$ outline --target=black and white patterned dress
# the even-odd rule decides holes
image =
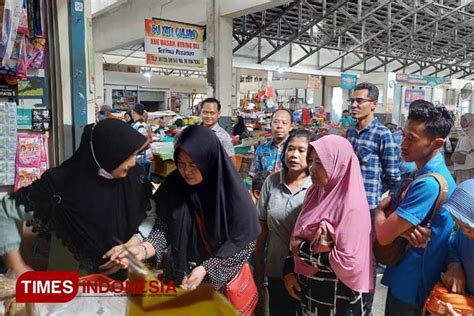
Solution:
[[[225,258],[211,257],[201,263],[207,273],[203,281],[203,284],[212,284],[214,289],[222,291],[227,283],[239,272],[243,265],[247,261],[254,249],[255,243],[253,242],[247,245],[244,249],[229,257]],[[163,263],[163,269],[164,275],[171,279],[178,279],[184,277],[184,273],[178,277],[171,275],[176,272],[162,259],[168,247],[167,236],[167,227],[162,220],[158,218],[152,231],[145,241],[151,243],[155,249],[157,261]]]
[[[345,285],[342,281],[338,279],[331,267],[329,261],[329,253],[312,253],[310,243],[303,241],[299,247],[299,257],[307,263],[315,267],[319,270],[315,275],[311,276],[297,275],[302,290],[300,294],[303,315],[320,316],[352,316],[363,315],[362,293],[354,291]],[[289,256],[286,261],[285,268],[285,274],[294,271],[294,264],[293,257]]]

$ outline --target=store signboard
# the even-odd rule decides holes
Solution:
[[[452,81],[450,78],[436,77],[430,76],[425,76],[413,74],[396,74],[396,81],[398,82],[416,85],[428,86],[432,87],[441,88],[450,88]]]
[[[357,82],[357,75],[355,74],[350,74],[342,73],[341,75],[340,84],[340,88],[343,89],[347,90],[351,90],[355,89]]]
[[[203,47],[205,27],[197,25],[177,22],[159,19],[145,19],[145,44],[146,60],[147,64],[154,65],[179,66],[196,67],[204,67],[204,47]]]
[[[424,100],[425,96],[425,91],[420,89],[407,89],[406,88],[405,93],[404,105],[407,109],[411,103],[412,102],[416,100]]]

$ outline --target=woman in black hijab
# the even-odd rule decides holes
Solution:
[[[238,122],[234,125],[232,133],[235,136],[240,136],[241,138],[242,134],[246,131],[246,129],[243,117],[241,116],[237,116],[237,118]]]
[[[157,205],[157,220],[154,228],[146,240],[139,246],[128,249],[141,260],[155,256],[163,265],[165,281],[171,280],[185,288],[192,289],[203,283],[212,283],[215,289],[220,289],[237,274],[253,250],[254,243],[260,231],[255,206],[240,176],[213,131],[202,126],[190,126],[181,132],[176,142],[174,156],[177,169],[170,174],[161,185],[153,197]],[[124,257],[125,252],[112,257],[126,266],[128,262]]]
[[[15,223],[24,220],[30,220],[33,230],[45,235],[54,231],[74,256],[79,263],[79,268],[87,273],[97,272],[99,266],[105,262],[101,255],[117,244],[115,238],[126,241],[130,239],[137,230],[145,215],[151,196],[151,187],[141,167],[135,165],[135,157],[138,151],[146,145],[147,141],[145,137],[122,121],[113,119],[106,119],[95,124],[86,126],[83,133],[80,146],[73,156],[58,167],[47,170],[40,179],[12,194],[6,196],[0,205],[0,255],[4,255],[5,264],[18,275],[29,269],[23,261],[18,251],[20,239]]]

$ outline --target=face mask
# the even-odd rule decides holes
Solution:
[[[96,125],[94,125],[91,131],[91,138],[90,142],[91,152],[94,160],[96,164],[99,168],[98,173],[98,175],[106,179],[114,179],[114,177],[107,171],[101,167],[95,155],[93,146],[92,137],[93,132]]]

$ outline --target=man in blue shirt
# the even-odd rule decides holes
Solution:
[[[351,98],[350,103],[353,118],[357,120],[356,125],[348,130],[346,134],[349,141],[352,145],[355,152],[359,159],[366,192],[372,219],[374,215],[382,194],[386,190],[393,188],[399,179],[399,147],[394,141],[391,133],[374,115],[379,94],[378,89],[375,85],[368,83],[361,83],[356,86]],[[366,293],[363,298],[365,311],[365,315],[371,315],[371,310],[374,293]]]
[[[378,89],[375,85],[368,83],[362,83],[357,85],[352,95],[351,100],[352,116],[357,120],[357,124],[347,131],[347,138],[352,145],[361,165],[361,170],[364,180],[364,184],[370,209],[373,213],[377,207],[381,196],[384,191],[393,188],[399,179],[399,146],[395,143],[390,130],[380,123],[374,115],[375,108],[377,107]]]
[[[390,198],[384,199],[377,208],[375,220],[376,239],[382,245],[388,245],[400,236],[406,238],[411,244],[403,259],[396,265],[387,267],[381,282],[388,287],[385,315],[396,316],[414,316],[418,315],[430,291],[436,282],[440,280],[440,275],[448,249],[447,244],[454,223],[448,212],[442,208],[437,216],[432,219],[430,228],[423,227],[430,217],[440,191],[440,184],[432,176],[420,177],[427,174],[437,173],[443,176],[448,185],[448,197],[454,190],[456,185],[439,151],[443,147],[445,139],[453,125],[453,120],[445,107],[434,107],[432,103],[422,100],[417,100],[411,103],[407,122],[403,130],[404,137],[401,146],[402,156],[405,161],[415,163],[416,167],[415,179],[410,185],[404,197],[393,213],[386,217],[384,210],[394,201]]]
[[[341,128],[346,130],[352,127],[356,124],[356,122],[350,115],[349,111],[347,110],[343,110],[341,119],[339,121],[341,124]]]
[[[270,173],[279,172],[282,167],[281,159],[283,147],[283,145],[294,125],[292,111],[282,108],[276,110],[272,115],[271,127],[272,139],[261,145],[257,148],[249,174],[252,178],[258,172],[266,171]]]

